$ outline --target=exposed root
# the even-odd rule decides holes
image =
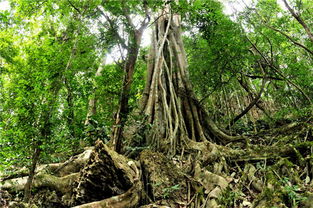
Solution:
[[[123,194],[116,196],[111,197],[107,199],[102,200],[89,203],[76,206],[74,208],[122,208],[127,207],[132,208],[130,207],[135,207],[138,205],[140,198],[140,194],[142,186],[141,187],[141,182],[137,180],[134,184],[128,191]]]
[[[47,174],[41,173],[42,174],[37,174],[34,179],[33,188],[38,188],[45,187],[50,188],[54,190],[56,190],[63,194],[68,193],[71,189],[71,185],[74,181],[78,179],[79,174],[78,173],[74,173],[61,177],[59,177]],[[21,177],[23,178],[18,178],[14,179],[6,180],[3,185],[0,186],[0,189],[8,190],[12,192],[22,191],[23,190],[27,180],[27,177]]]
[[[67,175],[73,173],[79,172],[82,167],[84,166],[90,155],[93,149],[93,147],[89,147],[82,153],[71,157],[70,159],[64,162],[60,163],[55,163],[39,165],[36,169],[36,174],[45,173],[52,174],[56,176],[62,177]],[[11,179],[21,178],[25,176],[28,176],[29,172],[28,168],[23,167],[16,171],[12,174],[6,175],[0,175],[1,177],[1,181],[5,181]]]
[[[83,169],[78,172],[61,176],[60,171],[55,171],[56,175],[51,175],[47,172],[58,169],[53,165],[49,165],[36,175],[34,186],[39,191],[35,194],[34,201],[38,207],[74,207],[80,208],[107,207],[140,207],[144,208],[155,207],[188,207],[192,208],[225,206],[226,207],[256,207],[261,208],[274,206],[279,207],[297,207],[311,208],[313,180],[313,163],[312,156],[313,143],[309,126],[299,127],[291,127],[295,132],[291,135],[278,134],[274,131],[267,135],[259,134],[249,139],[247,144],[231,144],[224,146],[207,141],[198,142],[188,139],[180,155],[175,156],[170,159],[161,153],[146,149],[140,153],[139,161],[130,160],[123,156],[116,153],[101,142],[97,143]],[[1,185],[1,189],[5,189],[13,193],[23,189],[27,177],[20,178],[7,180]],[[42,204],[42,200],[52,200]],[[266,136],[262,140],[256,137]]]
[[[91,155],[84,169],[80,172],[80,176],[73,194],[73,201],[72,205],[77,205],[84,204],[96,201],[99,201],[100,204],[107,203],[111,200],[102,200],[104,199],[119,195],[124,194],[131,188],[136,189],[135,182],[139,184],[140,178],[140,173],[134,162],[129,160],[123,156],[118,154],[114,151],[110,149],[100,141],[96,141],[95,151]],[[121,196],[121,198],[129,199],[128,197],[133,198],[128,194]],[[113,198],[111,201],[115,203]],[[118,202],[125,203],[123,202],[118,200]],[[140,184],[136,186],[140,186]]]
[[[33,188],[39,190],[37,194],[41,194],[43,189],[56,191],[59,205],[54,206],[66,207],[76,205],[79,207],[132,207],[136,206],[141,198],[142,183],[140,169],[136,166],[135,162],[128,159],[110,149],[100,141],[98,141],[94,150],[86,152],[77,157],[71,159],[65,163],[57,164],[51,164],[43,166],[39,169],[34,179]],[[27,181],[27,177],[23,177],[13,179],[5,180],[0,189],[7,190],[12,193],[22,191]],[[43,197],[37,197],[36,192],[34,199]],[[56,174],[54,176],[47,172]],[[42,203],[38,204],[48,204],[48,202]],[[83,169],[80,168],[84,165]]]

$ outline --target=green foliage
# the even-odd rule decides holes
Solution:
[[[179,191],[181,189],[180,184],[178,184],[168,187],[166,187],[162,189],[162,198],[165,199],[169,199],[175,191]],[[153,187],[158,187],[164,184],[160,182],[161,183],[152,184]]]
[[[310,70],[312,63],[311,55],[288,39],[282,34],[274,30],[274,28],[281,31],[312,50],[312,43],[308,40],[304,30],[294,18],[275,1],[269,0],[263,0],[257,1],[238,15],[235,21],[224,15],[220,4],[215,1],[208,0],[204,1],[195,1],[190,5],[183,1],[181,7],[177,6],[186,17],[185,27],[188,31],[185,40],[189,66],[190,76],[197,94],[200,99],[207,107],[213,118],[223,124],[227,122],[241,112],[243,108],[249,104],[242,101],[247,99],[248,94],[236,80],[245,79],[250,86],[251,91],[257,93],[260,89],[263,74],[274,79],[268,79],[268,84],[261,97],[261,104],[267,112],[266,117],[271,120],[273,116],[279,118],[294,117],[310,115],[312,107],[305,95],[311,99],[313,90],[312,70]],[[301,6],[297,6],[302,13],[307,13],[307,9],[300,9],[313,7],[311,3],[303,2]],[[310,20],[307,14],[302,18],[309,24]],[[247,115],[245,123],[251,120]],[[250,79],[251,76],[258,77]],[[256,119],[263,119],[261,116]]]
[[[162,189],[163,195],[161,196],[165,199],[170,197],[172,193],[181,189],[179,184],[175,184],[177,185],[173,185],[173,186]]]
[[[1,89],[1,121],[0,145],[5,147],[0,149],[2,169],[14,165],[20,166],[29,163],[29,157],[36,147],[43,151],[43,159],[48,159],[51,153],[71,149],[79,140],[79,134],[70,141],[66,140],[73,131],[79,132],[79,128],[75,128],[75,123],[80,123],[85,116],[76,112],[86,112],[85,105],[87,98],[80,95],[88,93],[88,80],[86,75],[92,71],[97,59],[94,52],[95,38],[83,29],[77,29],[82,26],[76,20],[67,23],[68,17],[58,21],[47,13],[35,22],[33,16],[24,16],[26,23],[22,22],[16,25],[12,25],[0,34],[1,56],[3,71],[1,75],[1,85],[5,88]],[[70,116],[77,115],[71,124],[64,122],[70,115],[69,111],[75,112]],[[68,94],[71,93],[71,109],[66,108],[69,104]],[[17,10],[16,16],[22,13]],[[18,32],[23,29],[23,34]],[[70,129],[73,124],[75,129]],[[79,33],[79,37],[74,35]]]
[[[287,203],[291,205],[291,207],[296,207],[300,204],[298,203],[305,201],[307,198],[297,192],[301,191],[300,190],[300,188],[296,185],[292,185],[289,180],[289,179],[285,177],[280,182],[282,183],[283,187],[283,194],[287,196]]]
[[[101,140],[105,143],[109,141],[109,138],[107,134],[108,133],[107,130],[106,126],[101,125],[95,120],[91,118],[89,124],[85,127],[84,136],[85,134],[84,141],[89,145],[93,145],[96,140]]]
[[[248,35],[265,57],[272,62],[272,64],[279,68],[286,77],[298,85],[307,93],[311,93],[312,91],[312,70],[309,69],[312,64],[311,55],[288,39],[281,33],[274,30],[275,29],[284,33],[291,37],[293,40],[310,48],[313,45],[305,38],[306,34],[300,24],[291,16],[289,12],[282,9],[277,3],[277,1],[268,1],[262,0],[257,2],[254,8],[247,9],[242,15],[242,24],[252,30]],[[268,91],[272,94],[275,100],[287,105],[291,105],[295,108],[301,108],[308,104],[299,91],[285,81],[272,81],[271,85],[268,87]],[[268,74],[276,75],[274,69],[270,67],[266,69]],[[309,7],[309,2],[303,3],[303,7]],[[304,21],[308,21],[307,17],[303,16]],[[308,95],[312,98],[312,94]]]
[[[106,140],[114,121],[114,116],[118,107],[124,74],[123,66],[125,62],[122,58],[115,63],[106,64],[100,76],[95,77],[101,58],[118,48],[122,52],[133,43],[131,26],[127,20],[127,15],[134,19],[143,20],[145,13],[145,4],[153,12],[164,6],[164,2],[151,0],[143,1],[106,1],[96,0],[88,1],[70,0],[10,0],[11,11],[0,11],[0,169],[4,170],[9,167],[29,165],[31,153],[38,147],[42,150],[41,162],[60,161],[77,150],[81,141],[91,145],[98,138]],[[312,113],[312,106],[308,100],[304,98],[303,93],[313,98],[312,56],[298,44],[312,50],[313,44],[302,27],[292,15],[274,0],[259,0],[243,11],[236,19],[232,19],[224,14],[222,4],[215,0],[169,1],[173,8],[173,12],[178,12],[183,17],[184,42],[189,65],[189,74],[197,96],[200,100],[200,104],[205,106],[213,119],[226,126],[230,120],[244,109],[252,99],[250,94],[243,89],[238,81],[245,80],[251,89],[253,98],[260,90],[263,76],[267,78],[267,84],[259,102],[268,113],[267,121],[273,121],[285,118],[291,118],[295,120],[299,117],[309,118]],[[131,110],[136,108],[144,88],[144,80],[147,63],[148,48],[141,48],[130,93],[129,105]],[[312,1],[290,1],[290,3],[312,30],[310,10],[313,6]],[[235,125],[242,133],[253,130],[253,125],[249,125],[250,120],[263,119],[265,112],[253,109],[253,113],[249,114]],[[93,123],[85,128],[84,124],[88,109],[88,103],[91,98],[97,98],[97,113],[91,118]],[[286,195],[290,201],[300,202],[296,187],[285,185]],[[222,197],[229,206],[240,197],[227,189]],[[140,145],[145,140],[143,131],[137,135],[138,146],[132,148],[143,149]],[[173,186],[163,190],[166,198],[179,187]],[[291,37],[298,45],[284,36],[281,31]],[[150,130],[150,126],[143,126],[142,129]],[[111,21],[106,20],[104,13]]]
[[[224,207],[232,207],[236,206],[236,202],[240,197],[242,193],[240,192],[235,192],[229,187],[228,187],[224,190],[223,190],[219,198],[218,199],[218,203]]]
[[[94,77],[99,64],[100,58],[106,55],[107,51],[115,47],[119,41],[116,35],[119,29],[118,23],[126,24],[125,33],[129,32],[129,26],[124,15],[124,9],[129,10],[129,15],[144,13],[142,1],[127,1],[123,2],[113,1],[104,4],[99,0],[87,1],[46,1],[10,0],[12,11],[1,12],[0,17],[0,46],[0,133],[0,162],[2,171],[8,167],[29,165],[32,152],[37,148],[41,149],[41,162],[55,162],[64,160],[67,156],[78,150],[82,142],[91,146],[96,139],[108,140],[107,135],[111,132],[107,129],[112,126],[114,119],[113,115],[117,108],[123,79],[123,62],[105,65],[101,76]],[[143,79],[146,62],[142,57],[138,63],[130,99],[130,107],[135,107],[143,89]],[[84,123],[87,114],[89,98],[97,97],[97,114],[92,117],[93,124],[85,127]],[[107,22],[103,23],[100,10],[109,13],[116,27]],[[149,0],[149,5],[155,9],[160,4]],[[142,49],[142,56],[146,56],[146,50]],[[121,37],[127,39],[127,35]]]

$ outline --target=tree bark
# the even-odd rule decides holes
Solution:
[[[113,132],[112,134],[114,150],[120,153],[122,146],[122,140],[123,130],[129,111],[129,106],[128,102],[130,94],[131,86],[133,81],[133,77],[135,70],[135,66],[139,52],[142,36],[143,32],[148,25],[150,19],[150,15],[147,7],[147,3],[148,2],[144,1],[144,6],[146,17],[141,24],[140,28],[138,30],[132,21],[129,15],[129,11],[124,7],[124,15],[127,21],[130,28],[129,39],[129,43],[127,47],[127,58],[124,66],[124,70],[125,74],[119,104],[119,108],[116,114],[115,120],[115,124],[113,127]]]
[[[284,3],[287,8],[293,17],[299,22],[306,32],[308,36],[312,43],[313,43],[313,35],[311,31],[307,25],[304,21],[300,16],[300,15],[295,12],[290,6],[286,0],[283,0]]]
[[[256,105],[261,97],[262,93],[263,93],[266,82],[265,79],[263,79],[261,88],[259,92],[244,110],[233,119],[231,121],[228,127],[226,128],[228,129],[232,126],[241,118],[251,110],[254,105]]]
[[[35,174],[36,167],[40,157],[41,149],[36,145],[32,158],[32,163],[30,168],[29,175],[27,179],[27,181],[24,188],[24,202],[28,203],[31,197],[31,193],[32,185]]]
[[[312,106],[313,103],[311,99],[300,86],[286,77],[279,68],[280,67],[277,67],[267,59],[264,55],[252,41],[248,38],[247,39],[254,49],[262,58],[269,67],[273,69],[276,74],[282,77],[284,81],[285,81],[296,88],[308,101]],[[312,53],[313,55],[313,52]]]
[[[172,14],[170,4],[166,4],[164,9],[160,11],[156,20],[153,34],[147,73],[146,84],[140,104],[140,113],[145,116],[145,124],[151,127],[145,138],[146,145],[158,150],[166,152],[171,155],[174,155],[186,145],[188,139],[196,141],[214,140],[227,141],[237,139],[229,136],[217,128],[217,127],[209,118],[206,112],[200,104],[193,92],[187,69],[187,61],[182,39],[180,26],[181,22],[181,17],[177,14]]]
[[[97,110],[97,96],[96,91],[98,86],[97,85],[95,80],[94,81],[94,88],[90,100],[89,98],[88,106],[88,110],[84,124],[87,125],[89,124],[91,118],[96,114]],[[104,57],[101,62],[95,74],[95,79],[101,76],[103,71],[106,60],[106,57]]]
[[[115,124],[113,128],[113,142],[115,151],[120,152],[122,144],[122,135],[123,129],[127,116],[129,112],[129,106],[128,101],[132,83],[133,81],[133,77],[135,70],[135,66],[137,59],[141,40],[142,32],[138,33],[135,33],[134,42],[136,42],[132,44],[128,50],[128,55],[124,69],[125,73],[121,94],[120,96],[119,107],[115,120]]]
[[[243,87],[244,90],[248,93],[250,98],[253,99],[258,96],[257,95],[255,92],[252,92],[251,87],[249,87],[248,83],[244,81],[243,77],[242,79],[238,79],[239,84]],[[265,109],[258,101],[255,105],[256,105],[256,107],[260,109],[267,117],[271,119],[271,116],[270,115]],[[266,78],[267,80],[267,77]]]

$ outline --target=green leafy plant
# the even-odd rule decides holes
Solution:
[[[227,187],[221,194],[219,198],[218,199],[218,203],[224,207],[231,207],[235,206],[237,200],[238,200],[242,193],[241,192],[237,192],[233,190],[229,187]]]
[[[181,185],[177,184],[176,185],[162,189],[163,195],[162,197],[165,199],[170,197],[172,193],[178,190],[180,190],[180,186]]]
[[[300,187],[296,185],[292,185],[288,178],[286,177],[282,179],[281,182],[284,186],[283,187],[283,192],[287,197],[288,203],[293,207],[297,207],[298,204],[303,201],[307,199],[307,198],[298,193],[300,191]]]

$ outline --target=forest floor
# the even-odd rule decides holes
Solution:
[[[170,158],[163,154],[147,148],[140,152],[133,160],[117,153],[101,141],[97,141],[94,147],[88,147],[82,152],[61,163],[46,164],[38,165],[32,189],[33,198],[29,204],[22,203],[23,190],[27,177],[27,169],[21,168],[12,175],[3,175],[0,187],[0,207],[29,207],[56,208],[69,207],[84,208],[107,207],[140,207],[145,208],[160,207],[220,207],[265,208],[296,207],[313,208],[313,128],[312,121],[294,121],[289,123],[285,122],[279,128],[261,129],[256,132],[245,132],[244,141],[235,142],[222,145],[209,142],[197,142],[191,141],[181,150],[181,154]]]

